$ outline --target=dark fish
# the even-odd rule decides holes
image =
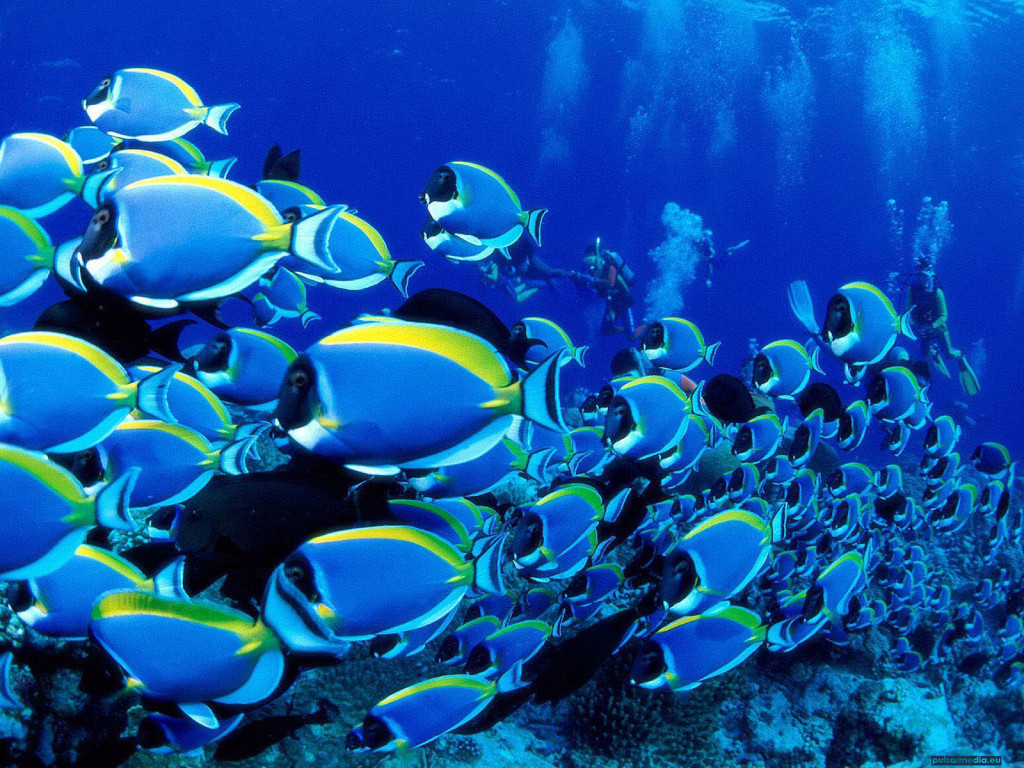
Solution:
[[[537,662],[544,665],[531,684],[535,702],[540,703],[557,701],[573,693],[592,679],[602,666],[629,638],[631,631],[641,614],[639,608],[629,608],[604,618],[581,632],[542,653],[543,659]]]
[[[844,412],[844,407],[837,391],[829,384],[822,382],[816,382],[809,385],[800,395],[798,399],[798,407],[805,418],[818,409],[823,410],[825,422],[833,422],[838,420]]]
[[[729,374],[719,374],[704,382],[702,394],[705,409],[713,416],[723,422],[730,423],[740,423],[748,421],[757,414],[757,408],[751,394],[744,383],[738,378]]]
[[[522,368],[525,364],[525,354],[529,348],[542,342],[521,337],[513,338],[512,332],[494,312],[478,301],[464,294],[446,288],[430,288],[413,294],[402,305],[392,312],[392,316],[406,321],[437,324],[464,330],[485,340]]]
[[[195,320],[184,318],[174,320],[154,329],[143,314],[127,305],[122,299],[101,302],[66,300],[50,306],[35,321],[34,330],[59,332],[79,338],[98,346],[120,362],[127,364],[155,353],[171,361],[183,361],[178,345],[178,339],[184,328],[194,324]]]
[[[275,142],[267,152],[262,171],[262,180],[281,180],[295,182],[299,180],[301,167],[300,148],[283,155],[279,145]]]
[[[217,476],[202,491],[187,502],[180,516],[176,542],[177,550],[186,555],[191,575],[185,585],[190,592],[230,572],[256,573],[264,576],[306,540],[326,532],[350,527],[361,520],[387,517],[387,505],[370,502],[378,486],[372,482],[364,484],[357,493],[349,494],[352,480],[343,473],[316,475],[289,471],[241,476]]]
[[[245,760],[258,755],[289,736],[294,736],[298,730],[308,725],[322,725],[330,722],[339,715],[338,707],[328,700],[322,698],[317,701],[317,709],[308,714],[271,716],[251,721],[233,731],[220,741],[214,754],[214,760],[220,762],[231,762]]]

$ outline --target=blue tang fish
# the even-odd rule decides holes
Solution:
[[[116,174],[110,177],[100,190],[98,196],[99,203],[106,202],[119,190],[134,182],[157,177],[188,174],[186,168],[173,159],[157,152],[143,149],[123,149],[112,153],[97,163],[94,173],[102,173],[108,170],[117,170]]]
[[[740,592],[768,565],[773,541],[781,540],[784,530],[784,515],[780,514],[771,524],[746,511],[732,509],[717,514],[700,523],[678,541],[672,551],[666,555],[666,571],[661,595],[668,604],[670,611],[678,615],[703,613]]]
[[[338,206],[327,209],[330,215],[303,219],[302,225],[315,223],[315,228],[297,228],[298,236],[311,240],[317,252],[323,254],[325,263],[318,266],[291,259],[287,262],[287,266],[302,277],[343,290],[363,290],[389,279],[406,298],[411,277],[424,265],[420,260],[393,260],[385,242],[377,230],[364,220]]]
[[[986,442],[977,446],[971,457],[971,462],[975,469],[993,479],[1001,480],[1013,472],[1014,465],[1008,450],[1004,445],[994,442]]]
[[[377,526],[322,535],[308,541],[275,570],[268,585],[264,615],[288,645],[295,619],[321,624],[335,638],[346,641],[369,639],[373,635],[398,633],[431,624],[454,610],[462,599],[475,584],[487,591],[485,566],[467,562],[459,549],[432,533],[405,526]]]
[[[382,753],[406,750],[422,746],[455,729],[478,715],[490,704],[497,692],[496,684],[481,677],[466,675],[452,675],[434,678],[408,687],[389,696],[372,707],[362,724],[353,729],[347,737],[346,746],[349,750]]]
[[[626,383],[613,400],[605,419],[605,439],[609,442],[611,450],[619,455],[635,459],[642,459],[669,451],[682,440],[690,424],[689,398],[669,379],[659,376],[645,376]]]
[[[232,328],[217,335],[197,352],[186,354],[197,379],[219,397],[236,404],[254,406],[268,403],[276,399],[286,373],[298,354],[287,344],[274,336],[258,330],[246,328]]]
[[[838,420],[837,445],[844,450],[851,451],[859,447],[867,433],[870,422],[870,411],[868,405],[862,400],[858,400],[846,407]]]
[[[471,244],[499,248],[511,246],[526,230],[537,245],[541,244],[541,225],[548,209],[523,210],[517,195],[497,173],[483,166],[468,162],[456,161],[439,167],[434,171],[419,198],[427,205],[429,215],[445,230],[455,234]]]
[[[115,553],[82,543],[74,552],[71,558],[54,572],[24,582],[9,592],[8,601],[24,623],[45,636],[70,640],[86,639],[92,614],[92,606],[99,597],[108,592],[126,590],[156,591],[154,582],[133,565]]]
[[[243,720],[245,713],[240,713],[220,720],[215,727],[211,728],[187,718],[173,717],[159,713],[149,713],[139,725],[138,734],[139,745],[148,753],[162,755],[178,755],[194,758],[202,757],[204,747],[217,742],[237,728]]]
[[[665,689],[677,692],[693,689],[706,680],[730,671],[759,649],[764,642],[766,630],[757,614],[742,607],[726,604],[701,615],[683,617],[660,629],[652,635],[631,669],[630,676],[633,683],[648,689]]]
[[[923,446],[927,456],[938,457],[947,455],[954,449],[962,433],[961,429],[949,415],[942,415],[935,419],[927,430]]]
[[[498,630],[502,625],[501,619],[492,615],[484,615],[468,620],[454,630],[444,639],[439,647],[436,658],[436,662],[447,665],[460,665],[464,664],[470,653],[478,644]]]
[[[757,463],[773,458],[776,452],[780,447],[788,425],[788,420],[781,424],[776,414],[768,412],[754,417],[740,426],[733,440],[732,453],[742,462],[752,462]]]
[[[793,397],[801,392],[808,384],[812,371],[823,373],[818,362],[818,347],[809,354],[803,346],[792,340],[787,339],[773,342],[763,347],[755,357],[753,364],[753,383],[761,393],[774,397]]]
[[[428,216],[421,232],[421,237],[430,249],[438,253],[453,262],[474,262],[483,261],[490,257],[495,251],[495,247],[479,244],[473,244],[443,229],[438,223]]]
[[[98,347],[74,337],[48,332],[25,332],[0,339],[0,440],[31,449],[70,453],[85,449],[101,441],[136,408],[165,421],[174,422],[168,410],[166,392],[169,382],[178,368],[171,366],[137,383],[132,382],[124,368]],[[67,382],[74,382],[74,398],[68,398]]]
[[[523,677],[523,666],[540,652],[552,634],[552,627],[543,621],[527,620],[512,624],[497,630],[477,644],[467,658],[464,671],[469,674],[495,679],[499,692],[516,690],[530,684]]]
[[[111,172],[94,174],[87,179],[81,159],[70,145],[52,136],[34,133],[19,133],[7,136],[0,144],[0,204],[16,208],[31,218],[40,218],[54,213],[78,195],[94,207],[98,202],[98,190],[112,176]]]
[[[707,346],[699,328],[689,320],[673,317],[667,317],[651,323],[640,346],[647,358],[661,367],[685,373],[691,370],[703,362],[712,365],[720,345],[720,341]]]
[[[234,156],[220,160],[212,161],[207,160],[203,153],[196,146],[186,139],[180,137],[164,141],[144,143],[142,147],[136,148],[148,148],[167,156],[186,168],[189,173],[221,178],[226,178],[237,160]]]
[[[297,224],[285,223],[271,204],[251,189],[227,180],[203,176],[187,175],[142,179],[119,190],[116,195],[96,209],[79,246],[76,267],[106,289],[146,306],[162,309],[176,308],[179,303],[211,300],[233,295],[254,282],[290,252],[318,268],[328,264],[317,251],[319,244],[310,237],[300,237],[295,227],[301,225],[316,226],[318,215]],[[331,217],[335,212],[329,209],[318,216]],[[196,258],[197,252],[217,257]]]
[[[0,446],[0,579],[23,580],[44,576],[57,570],[68,561],[83,542],[89,530],[98,524],[122,530],[134,530],[135,524],[129,513],[129,500],[137,471],[128,472],[114,484],[103,486],[95,496],[88,496],[79,482],[70,472],[41,454],[6,445]]]
[[[63,140],[75,150],[85,165],[94,165],[124,145],[121,139],[109,135],[92,125],[75,127],[65,135]]]
[[[517,525],[512,545],[517,567],[533,568],[543,563],[553,563],[596,530],[598,524],[605,515],[605,509],[599,492],[590,486],[577,483],[564,485],[542,497],[527,510]]]
[[[879,420],[892,422],[901,421],[911,416],[918,403],[926,400],[926,395],[912,372],[907,368],[900,366],[893,366],[884,369],[874,376],[869,386],[866,401],[870,411]]]
[[[517,326],[521,326],[522,332],[525,338],[542,342],[541,344],[530,346],[526,353],[526,361],[532,365],[538,364],[555,351],[564,351],[563,364],[574,361],[584,368],[586,352],[590,349],[585,345],[575,346],[565,331],[559,326],[546,318],[534,317],[527,317],[518,321],[511,330],[514,337],[517,331]]]
[[[559,408],[558,353],[553,355],[522,380],[515,380],[506,361],[494,347],[478,337],[455,328],[426,324],[391,321],[361,323],[341,330],[313,345],[292,364],[283,384],[276,413],[277,422],[295,443],[323,457],[376,474],[395,474],[400,469],[434,468],[473,460],[500,442],[518,414],[552,430],[566,432]]]
[[[83,107],[94,125],[113,137],[153,142],[164,141],[184,135],[200,124],[206,125],[219,133],[226,134],[226,124],[229,117],[240,105],[232,103],[205,106],[193,88],[177,76],[159,70],[143,68],[130,68],[119,70],[104,78],[83,102]]]
[[[217,721],[208,703],[248,706],[268,700],[279,687],[284,676],[284,654],[280,641],[265,624],[231,608],[211,602],[169,598],[138,591],[124,591],[106,594],[93,607],[90,635],[123,670],[130,688],[158,700],[175,703],[187,715],[198,722],[215,727]]]
[[[212,478],[217,470],[230,474],[245,474],[245,460],[256,442],[256,435],[219,449],[213,447],[207,439],[188,427],[151,420],[131,420],[120,425],[98,446],[105,459],[106,478],[113,480],[132,470],[139,470],[131,497],[132,508],[151,510],[184,502],[196,495]]]
[[[48,278],[53,267],[56,252],[47,233],[33,220],[14,208],[0,206],[0,307],[13,306],[36,292]]]
[[[821,333],[821,338],[834,355],[850,367],[871,365],[881,361],[895,344],[898,334],[902,334],[911,339],[916,338],[911,329],[910,310],[902,315],[897,314],[891,302],[877,287],[865,282],[854,282],[841,287],[835,295],[830,299]]]
[[[260,277],[260,291],[252,299],[254,320],[261,326],[271,325],[284,318],[299,318],[304,328],[314,320],[320,319],[319,315],[310,310],[308,304],[306,284],[296,275],[286,268],[280,266],[269,276]]]

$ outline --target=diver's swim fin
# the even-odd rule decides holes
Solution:
[[[813,304],[808,286],[804,280],[791,282],[788,288],[788,297],[790,306],[795,316],[807,332],[816,338],[820,335],[820,328],[815,318]]]
[[[981,388],[980,383],[973,369],[965,358],[961,357],[958,361],[960,372],[959,377],[962,388],[967,395],[975,395],[979,393]]]
[[[951,375],[943,357],[936,352],[931,355],[931,360],[935,367],[941,374],[947,378],[951,378]]]

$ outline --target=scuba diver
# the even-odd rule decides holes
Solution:
[[[917,260],[916,271],[904,279],[907,287],[906,306],[912,308],[911,317],[912,329],[920,342],[922,355],[946,376],[951,376],[943,358],[953,358],[959,367],[959,379],[964,392],[969,395],[977,394],[980,389],[978,378],[962,351],[952,345],[947,323],[948,313],[946,298],[937,278],[932,261],[924,256]]]
[[[575,271],[552,267],[537,255],[530,239],[526,237],[521,237],[506,249],[495,252],[494,256],[480,264],[481,278],[485,285],[502,288],[518,302],[523,302],[535,294],[540,288],[551,287],[554,279],[566,279],[578,282],[585,279],[584,275]]]
[[[633,299],[629,289],[635,282],[636,276],[619,254],[601,247],[599,237],[595,242],[586,247],[584,259],[585,275],[581,276],[588,286],[607,301],[601,327],[601,334],[605,336],[625,334],[632,339],[636,332],[632,309]]]

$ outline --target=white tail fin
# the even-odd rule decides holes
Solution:
[[[582,345],[575,348],[573,352],[573,359],[578,363],[580,367],[586,367],[585,362],[585,356],[590,348],[588,345]]]
[[[227,178],[229,172],[237,161],[237,157],[231,157],[211,162],[207,171],[207,175],[211,177],[222,178]]]
[[[202,122],[209,127],[221,134],[227,134],[226,124],[228,119],[240,106],[238,103],[228,103],[204,107],[205,113],[202,118]]]
[[[540,209],[535,209],[525,212],[526,221],[525,226],[531,237],[539,247],[541,244],[541,228],[543,220],[549,209],[542,208]]]
[[[339,272],[339,268],[331,256],[327,243],[329,233],[338,216],[342,211],[339,206],[331,206],[324,210],[300,220],[293,225],[290,250],[293,255],[324,272],[335,274]],[[318,282],[323,282],[323,275],[311,275],[310,278]]]
[[[396,261],[389,275],[389,278],[399,290],[403,297],[408,297],[408,291],[409,283],[412,277],[418,270],[424,266],[424,262],[416,260],[409,260],[405,261]]]
[[[134,531],[138,525],[130,514],[130,502],[131,494],[141,470],[137,467],[132,467],[124,474],[103,488],[96,497],[95,501],[96,517],[98,524],[107,528],[119,530]]]
[[[523,379],[521,383],[522,393],[523,415],[532,421],[556,432],[564,433],[568,431],[561,414],[559,369],[562,352],[556,352],[547,358]]]
[[[178,423],[168,407],[168,392],[172,379],[183,367],[179,364],[173,364],[139,381],[137,385],[137,407],[145,414],[170,424]]]
[[[722,342],[716,342],[706,346],[704,357],[705,362],[709,365],[712,365]]]
[[[899,316],[898,321],[898,332],[903,335],[912,340],[918,339],[912,329],[912,320],[911,315],[916,307],[912,305],[906,312]]]

